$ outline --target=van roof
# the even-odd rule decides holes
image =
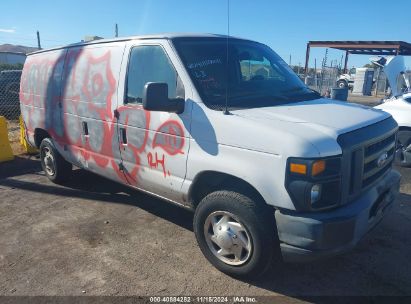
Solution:
[[[162,34],[145,35],[135,36],[122,37],[110,39],[100,39],[87,42],[80,42],[67,45],[37,51],[27,54],[28,55],[36,54],[49,51],[63,49],[73,47],[90,45],[97,44],[134,40],[162,39],[187,38],[228,38],[226,37],[237,39],[243,39],[231,36],[217,34],[201,33],[203,34],[193,33],[164,33]]]

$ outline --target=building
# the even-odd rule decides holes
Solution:
[[[34,47],[30,47],[18,45],[7,44],[3,44],[1,45],[0,46],[0,64],[24,64],[26,58],[26,54],[32,52],[37,51],[38,49]]]
[[[0,64],[24,64],[26,58],[26,54],[19,52],[14,52],[0,51]]]

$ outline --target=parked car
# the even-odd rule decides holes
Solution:
[[[411,89],[409,76],[407,74],[403,56],[391,56],[384,58],[374,58],[373,62],[382,66],[386,75],[391,88],[391,96],[383,101],[383,103],[375,107],[390,113],[397,122],[399,126],[399,130],[397,140],[397,146],[396,161],[399,165],[407,167],[411,166]]]
[[[9,119],[15,119],[19,117],[20,113],[19,94],[20,81],[22,70],[5,70],[0,72],[0,115],[5,117]]]
[[[263,273],[272,263],[308,261],[342,253],[352,248],[386,213],[393,204],[399,188],[400,174],[391,168],[398,125],[390,115],[382,111],[323,98],[316,92],[309,89],[280,57],[266,45],[249,40],[216,35],[176,35],[145,36],[96,41],[36,52],[28,56],[24,66],[21,88],[21,108],[29,142],[40,149],[41,163],[47,177],[58,184],[67,180],[74,165],[194,210],[194,232],[203,254],[218,269],[233,276],[250,277]],[[136,227],[136,233],[144,233],[144,227]]]

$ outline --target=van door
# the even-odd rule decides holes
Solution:
[[[124,63],[122,73],[124,78],[123,87],[119,86],[119,94],[124,93],[119,98],[119,106],[117,110],[120,147],[122,162],[122,169],[129,184],[136,187],[177,201],[181,200],[181,189],[186,173],[186,164],[189,147],[189,133],[191,106],[190,97],[191,89],[187,84],[188,76],[181,72],[182,68],[177,58],[168,42],[154,41],[150,40],[150,43],[138,44],[138,41],[131,41],[126,49]],[[169,98],[181,97],[185,99],[185,111],[181,114],[164,112],[144,111],[142,104],[142,96],[144,87],[147,82],[163,82],[168,84],[168,90]]]
[[[117,122],[114,116],[114,111],[117,107],[117,98],[118,84],[125,45],[122,41],[109,43],[93,44],[70,48],[66,56],[62,86],[63,96],[62,100],[63,114],[62,121],[64,125],[65,151],[65,157],[70,161],[78,166],[89,170],[114,180],[124,182],[124,176],[117,166],[120,159],[120,153],[118,147],[119,142],[117,128]]]

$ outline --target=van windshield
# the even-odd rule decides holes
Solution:
[[[227,53],[227,40],[223,38],[174,38],[173,42],[190,76],[204,103],[209,107],[216,110],[223,110],[226,102],[226,95],[228,95],[228,108],[248,108],[273,106],[281,104],[316,99],[320,97],[318,93],[308,88],[292,70],[275,52],[265,45],[250,41],[230,38],[228,44],[228,57]]]

